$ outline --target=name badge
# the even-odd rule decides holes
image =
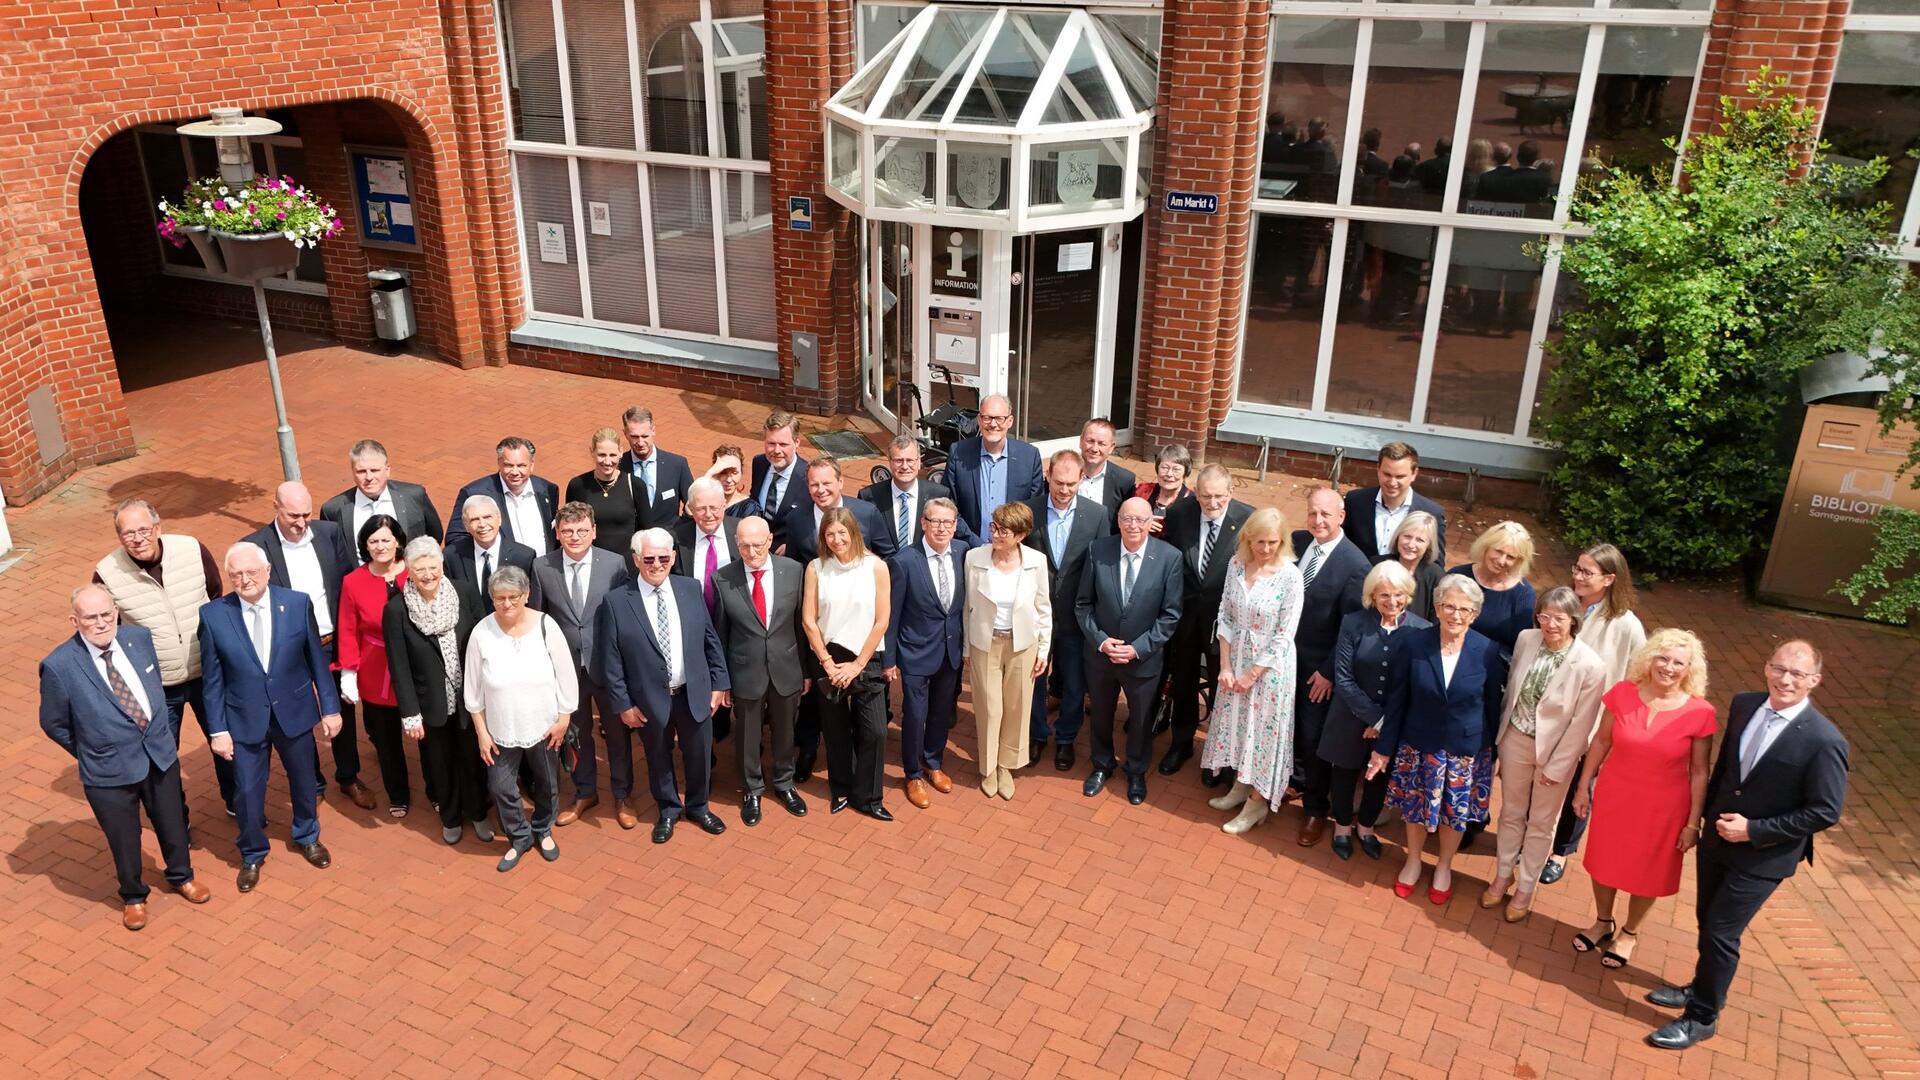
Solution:
[[[659,496],[660,499],[669,499],[674,497],[678,494],[676,489],[664,489]]]

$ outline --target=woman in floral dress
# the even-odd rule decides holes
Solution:
[[[1240,531],[1237,552],[1227,571],[1217,629],[1219,657],[1214,704],[1201,760],[1204,769],[1234,769],[1237,780],[1228,793],[1208,803],[1219,811],[1240,808],[1239,814],[1222,826],[1227,833],[1244,833],[1279,808],[1293,765],[1295,673],[1294,640],[1300,617],[1303,587],[1281,511],[1270,507],[1252,513]]]

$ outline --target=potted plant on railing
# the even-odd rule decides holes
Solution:
[[[335,236],[343,229],[333,208],[292,178],[262,176],[234,185],[216,177],[190,181],[178,203],[162,200],[158,205],[161,216],[157,231],[177,248],[192,242],[207,269],[216,275],[250,280],[287,273],[294,268],[301,248],[315,246],[321,238]]]

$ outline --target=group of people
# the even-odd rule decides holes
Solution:
[[[1529,532],[1510,520],[1481,531],[1464,562],[1446,567],[1446,510],[1414,490],[1420,459],[1404,442],[1381,447],[1374,487],[1309,492],[1303,530],[1235,498],[1229,471],[1167,446],[1144,483],[1113,461],[1114,425],[1090,419],[1075,448],[1048,455],[1014,437],[1011,403],[996,394],[981,401],[978,435],[950,448],[943,485],[925,476],[919,444],[904,435],[887,447],[889,477],[846,497],[839,461],[801,458],[797,418],[776,410],[750,463],[737,446],[716,447],[703,474],[657,443],[652,414],[637,406],[589,438],[593,467],[562,486],[535,474],[532,442],[502,438],[493,471],[461,488],[447,529],[425,489],[391,478],[386,448],[364,439],[348,453],[355,483],[320,507],[298,481],[276,489],[273,520],[215,557],[197,538],[163,531],[157,509],[134,498],[113,511],[120,544],[70,598],[75,632],[41,664],[41,726],[79,761],[82,783],[112,850],[129,929],[147,921],[139,854],[142,807],[160,840],[170,887],[197,904],[176,748],[188,705],[210,741],[221,798],[238,825],[239,891],[253,890],[268,852],[263,807],[271,756],[279,756],[292,800],[292,844],[313,867],[330,865],[315,810],[326,785],[316,743],[328,739],[338,790],[365,811],[379,803],[361,777],[357,727],[364,724],[391,818],[411,811],[410,740],[446,844],[508,838],[498,870],[561,854],[553,833],[598,808],[602,758],[618,825],[635,829],[633,739],[642,745],[659,844],[684,820],[713,835],[728,827],[709,805],[718,740],[731,734],[744,826],[758,826],[767,796],[795,817],[824,744],[829,806],[889,822],[883,758],[897,695],[903,796],[918,809],[956,788],[945,757],[964,676],[971,689],[978,790],[1012,801],[1021,771],[1051,755],[1054,771],[1073,771],[1086,726],[1089,799],[1120,774],[1130,804],[1145,802],[1156,734],[1171,732],[1156,772],[1173,777],[1195,757],[1228,833],[1245,833],[1296,797],[1305,815],[1297,843],[1382,858],[1381,815],[1391,806],[1407,830],[1395,894],[1413,895],[1431,837],[1438,850],[1427,899],[1449,902],[1455,854],[1483,825],[1497,828],[1495,876],[1478,903],[1523,921],[1540,886],[1558,881],[1585,828],[1597,918],[1571,945],[1624,967],[1654,900],[1678,891],[1683,853],[1700,850],[1701,969],[1691,987],[1658,999],[1687,1010],[1655,1043],[1681,1046],[1711,1034],[1747,920],[1840,814],[1847,743],[1809,701],[1822,658],[1808,642],[1783,643],[1766,667],[1767,693],[1736,696],[1718,765],[1703,643],[1683,629],[1644,630],[1624,556],[1606,543],[1580,553],[1567,584],[1535,594]],[[1494,776],[1502,784],[1499,822],[1489,822]]]

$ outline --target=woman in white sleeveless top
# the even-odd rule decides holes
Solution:
[[[893,820],[882,801],[886,731],[886,684],[880,655],[889,618],[890,582],[887,564],[867,551],[857,521],[845,507],[834,507],[823,512],[818,539],[819,556],[806,569],[802,616],[803,625],[818,671],[812,680],[827,754],[832,813],[851,807],[880,821]]]

